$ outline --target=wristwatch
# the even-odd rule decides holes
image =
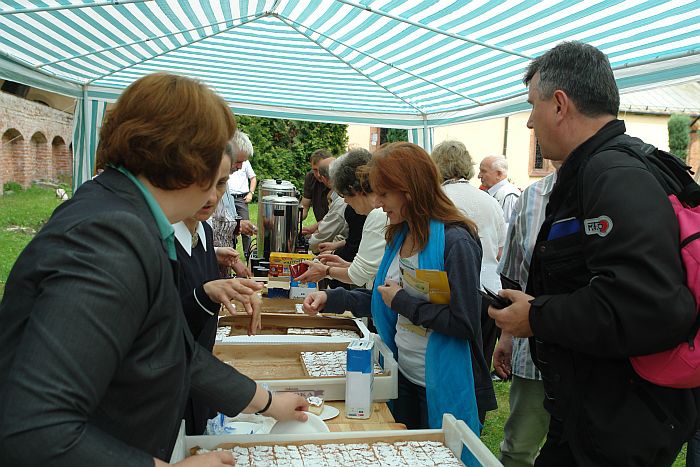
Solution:
[[[327,279],[332,279],[330,271],[331,271],[331,266],[327,266],[326,268],[326,272],[325,277]]]

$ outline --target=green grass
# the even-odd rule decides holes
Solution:
[[[497,458],[499,454],[499,447],[503,434],[503,427],[509,415],[509,397],[510,381],[505,382],[494,382],[494,387],[498,404],[498,409],[488,412],[481,435],[481,440]]]
[[[60,203],[52,190],[39,188],[30,188],[28,190],[0,196],[0,297],[10,270],[19,254],[33,236],[33,232],[39,229],[48,219],[53,211]],[[488,413],[482,433],[481,439],[494,455],[498,456],[500,443],[502,438],[504,424],[509,414],[509,405],[508,401],[510,382],[496,382],[494,385],[499,409]],[[685,445],[672,467],[683,467],[685,463],[686,448]],[[251,221],[257,225],[257,203],[250,203],[249,208]],[[310,225],[316,222],[312,211],[303,224]],[[237,247],[242,254],[241,241]],[[22,230],[10,230],[18,227]]]
[[[510,381],[505,382],[494,382],[494,387],[498,404],[498,409],[487,413],[487,415],[481,436],[482,441],[497,458],[499,455],[499,447],[503,434],[503,427],[509,415],[509,399]],[[676,460],[672,465],[674,467],[685,467],[686,445],[684,445]]]
[[[0,295],[2,295],[7,278],[16,258],[33,237],[34,233],[47,221],[53,211],[60,203],[51,189],[32,187],[25,191],[18,191],[0,196]]]

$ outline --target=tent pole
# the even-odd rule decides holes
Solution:
[[[427,124],[427,118],[426,114],[422,114],[423,122],[423,147],[428,153],[432,152],[432,147],[428,147],[430,146],[429,141],[429,132]]]
[[[507,49],[463,36],[445,31],[395,15],[347,0],[334,0],[341,3],[373,13],[423,29],[440,34],[487,48],[514,55],[530,60],[534,58],[534,57],[512,50]]]
[[[117,6],[126,4],[150,2],[154,0],[109,0],[100,2],[80,4],[61,5],[55,6],[22,9],[12,10],[0,11],[0,16],[7,15],[34,13],[53,11],[71,9],[88,8],[112,6]]]
[[[83,131],[83,154],[81,154],[82,164],[88,164],[88,168],[90,173],[87,177],[92,176],[90,164],[90,160],[92,156],[90,153],[90,146],[89,148],[90,139],[88,131],[90,130],[89,126],[90,122],[88,120],[88,87],[86,83],[83,87],[83,100],[82,104],[83,110],[83,117],[82,121]],[[81,178],[85,172],[84,168],[81,172]],[[85,179],[81,179],[81,184],[87,180]]]

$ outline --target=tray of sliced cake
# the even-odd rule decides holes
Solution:
[[[340,343],[349,342],[354,339],[369,337],[370,333],[361,319],[331,316],[310,316],[302,314],[288,315],[290,314],[262,313],[262,329],[253,336],[247,335],[250,319],[249,315],[239,314],[232,316],[224,316],[219,319],[216,344],[250,343],[277,343],[281,344],[298,343]]]
[[[471,460],[470,464],[494,467],[502,465],[483,443],[466,425],[463,421],[457,420],[450,414],[444,414],[442,429],[320,433],[308,434],[185,436],[183,425],[174,448],[171,463],[177,462],[189,457],[216,450],[231,450],[237,466],[367,466],[464,466],[462,460]]]
[[[218,344],[214,346],[213,353],[216,357],[258,382],[267,384],[270,389],[280,391],[288,391],[320,396],[326,400],[345,400],[345,358],[348,342],[335,343],[316,343],[290,343],[286,345],[275,343],[240,343]],[[375,401],[386,401],[397,397],[398,366],[391,351],[377,334],[371,334],[370,338],[374,340],[373,355],[374,370],[372,396]]]

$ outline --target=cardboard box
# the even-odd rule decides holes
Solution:
[[[289,276],[291,275],[290,266],[291,265],[300,263],[305,260],[313,260],[314,255],[312,254],[284,253],[274,252],[270,254],[270,261],[269,275],[270,277]]]
[[[316,282],[312,282],[302,283],[291,279],[289,294],[289,298],[293,299],[304,298],[310,294],[314,292],[318,291],[318,285]]]
[[[371,416],[372,407],[373,367],[373,341],[369,339],[355,339],[347,346],[346,383],[345,408],[347,418],[366,419]]]

